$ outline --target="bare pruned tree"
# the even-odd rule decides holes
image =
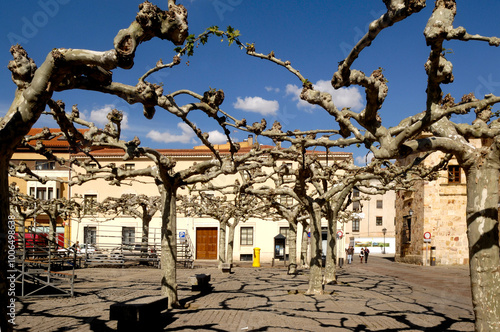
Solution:
[[[149,238],[149,227],[154,215],[162,209],[161,200],[161,196],[149,196],[142,194],[138,195],[134,194],[123,194],[119,197],[106,197],[101,203],[101,211],[108,215],[110,214],[130,216],[141,219],[142,221],[142,227],[141,250],[147,253]]]
[[[235,229],[241,223],[251,218],[264,218],[268,216],[269,205],[244,190],[252,185],[252,181],[250,177],[244,176],[245,172],[256,172],[255,168],[249,169],[250,165],[248,162],[239,169],[245,169],[245,171],[240,170],[238,178],[228,184],[220,186],[213,185],[212,182],[198,186],[193,186],[190,188],[191,196],[182,196],[181,203],[181,208],[186,216],[208,216],[218,221],[220,226],[219,243],[219,268],[223,262],[232,264],[233,258]],[[252,166],[261,168],[257,163]],[[227,251],[226,248],[226,239],[227,241]],[[218,195],[214,195],[215,191]],[[193,193],[198,192],[198,195]]]
[[[274,164],[271,173],[264,176],[260,186],[251,187],[244,189],[253,194],[266,197],[288,196],[300,205],[308,213],[311,238],[311,249],[310,274],[308,294],[323,294],[324,284],[337,281],[336,272],[336,239],[337,223],[341,214],[351,202],[350,195],[354,188],[361,188],[367,194],[379,194],[387,191],[407,188],[416,180],[422,178],[434,178],[437,170],[442,167],[444,163],[439,163],[431,168],[420,166],[414,164],[398,167],[386,161],[374,160],[367,166],[357,166],[352,163],[352,159],[340,160],[319,160],[316,154],[306,150],[299,145],[279,151],[282,158],[293,161],[298,165],[293,169],[284,164],[280,165]],[[323,217],[327,220],[327,252],[322,252],[322,230],[321,226]],[[298,217],[289,211],[283,215],[289,219]],[[322,268],[323,255],[325,258],[325,269],[323,275]],[[274,180],[271,184],[265,183],[268,178]],[[275,207],[281,210],[275,202]],[[343,219],[347,218],[344,213]]]
[[[0,233],[7,234],[7,222],[9,213],[8,198],[8,175],[9,162],[17,146],[39,118],[55,92],[73,89],[86,89],[116,94],[130,102],[139,102],[143,104],[145,115],[151,117],[157,101],[156,89],[143,81],[134,87],[112,82],[112,70],[119,68],[127,69],[133,66],[136,48],[142,43],[156,37],[173,42],[178,45],[182,44],[187,36],[187,10],[181,5],[177,5],[175,0],[168,0],[168,11],[163,11],[147,1],[140,5],[140,10],[136,18],[128,28],[119,31],[110,50],[101,52],[81,49],[55,48],[50,52],[43,63],[38,67],[21,46],[16,45],[11,48],[13,60],[9,62],[8,68],[12,73],[12,78],[17,87],[13,101],[6,114],[0,121],[0,153],[2,157],[0,163],[0,217],[1,221]],[[8,322],[6,309],[8,304],[6,283],[7,259],[6,241],[1,241],[0,260],[0,312],[1,316],[0,325],[2,331],[12,331],[12,326]]]
[[[24,233],[27,220],[34,218],[41,213],[39,206],[36,201],[35,197],[22,193],[17,186],[17,182],[12,182],[9,187],[10,198],[9,200],[10,210],[11,214],[15,217],[19,224],[20,228],[20,232]]]
[[[309,103],[320,107],[333,117],[338,125],[337,136],[316,138],[297,135],[292,131],[280,132],[250,126],[243,121],[228,117],[237,127],[262,135],[304,146],[344,147],[353,144],[365,146],[378,159],[392,159],[425,152],[440,151],[454,156],[465,172],[467,181],[467,234],[469,242],[469,262],[473,297],[476,331],[500,330],[500,272],[498,268],[500,261],[498,206],[498,179],[500,174],[499,121],[490,107],[500,102],[500,97],[493,94],[478,97],[472,93],[455,97],[449,94],[444,96],[442,86],[454,82],[453,65],[447,57],[445,44],[449,41],[456,42],[477,41],[495,47],[500,46],[500,38],[469,33],[465,26],[454,26],[454,20],[461,6],[454,0],[437,0],[424,29],[424,37],[429,50],[429,56],[425,64],[427,79],[425,110],[416,110],[413,115],[401,120],[397,126],[385,127],[381,114],[389,89],[383,69],[376,65],[370,75],[354,68],[355,62],[377,38],[381,32],[418,13],[428,4],[425,0],[383,0],[387,11],[368,26],[367,32],[360,39],[344,59],[340,59],[337,70],[332,74],[331,85],[336,89],[356,85],[365,89],[366,107],[358,113],[348,108],[339,109],[329,93],[320,91],[298,70],[288,61],[284,61],[276,57],[274,52],[258,53],[254,44],[237,43],[248,55],[273,62],[287,70],[299,79],[303,88],[299,98]],[[470,123],[460,123],[460,117],[475,111],[476,119]]]
[[[79,156],[69,161],[79,167],[70,181],[71,184],[79,184],[97,179],[105,179],[110,185],[120,185],[125,181],[138,178],[153,178],[161,197],[162,237],[161,242],[162,294],[169,296],[169,305],[176,307],[179,303],[177,293],[176,270],[176,255],[177,251],[176,230],[176,201],[179,188],[195,184],[208,182],[221,175],[235,173],[240,169],[247,167],[246,164],[258,165],[272,159],[269,155],[273,148],[260,149],[253,149],[247,152],[238,153],[236,144],[232,144],[228,150],[222,151],[216,150],[207,140],[208,136],[202,134],[198,128],[194,129],[204,140],[213,153],[212,158],[192,165],[185,169],[177,169],[175,160],[155,149],[140,146],[140,140],[136,137],[130,141],[120,140],[120,130],[123,114],[117,110],[112,110],[108,116],[108,124],[102,129],[97,128],[94,124],[78,117],[78,109],[74,106],[71,113],[64,112],[64,104],[60,102],[55,102],[50,104],[52,113],[56,118],[66,137],[73,137],[78,148],[82,152],[80,156],[83,160],[78,160]],[[128,170],[113,163],[102,166],[96,159],[97,167],[91,167],[88,157],[92,155],[91,149],[96,147],[104,147],[123,151],[123,160],[132,160],[139,157],[146,157],[155,165],[140,169]],[[83,134],[75,128],[75,123],[89,128]],[[209,105],[202,101],[199,106],[208,109],[219,106]],[[183,119],[188,122],[187,118]]]

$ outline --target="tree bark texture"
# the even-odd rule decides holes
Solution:
[[[141,248],[141,253],[142,253],[141,257],[146,258],[148,257],[149,245],[149,229],[150,223],[152,219],[152,216],[150,216],[145,212],[143,212],[142,219],[142,227]],[[140,263],[143,264],[147,265],[149,263],[146,261]]]
[[[146,249],[146,253],[148,249],[149,237],[149,228],[152,217],[148,215],[144,214],[143,213],[142,222],[142,250]]]
[[[332,282],[337,282],[336,273],[336,253],[335,222],[328,212],[328,222],[327,243],[327,247],[324,277],[324,283],[328,284]]]
[[[235,233],[235,229],[238,223],[237,222],[233,222],[233,224],[229,224],[228,231],[228,238],[227,253],[226,262],[230,264],[234,263],[233,262],[234,242]]]
[[[296,223],[290,222],[289,223],[289,227],[287,240],[289,249],[289,255],[288,274],[296,274],[297,272],[297,227]]]
[[[162,295],[168,296],[169,302],[169,307],[176,307],[179,305],[177,292],[176,271],[177,241],[176,232],[176,190],[174,189],[165,188],[165,189],[162,193],[163,204],[162,223],[162,234],[161,245],[162,249],[161,254],[161,267],[162,271],[161,290]]]
[[[219,233],[219,269],[221,269],[223,263],[226,263],[226,234],[227,222],[220,222]]]
[[[303,227],[302,237],[301,246],[300,263],[302,267],[306,267],[307,265],[307,260],[308,242],[308,238],[309,240],[308,233],[308,229],[307,225],[304,224]]]
[[[310,216],[310,225],[311,241],[310,248],[311,252],[310,267],[309,286],[306,294],[314,295],[315,294],[323,294],[322,258],[322,250],[321,217],[322,215],[321,208],[317,202],[313,202],[311,207]]]
[[[51,243],[49,243],[49,246],[55,249],[58,249],[57,248],[57,242],[58,244],[57,237],[57,217],[52,217],[54,216],[49,215],[49,238]]]
[[[500,261],[498,215],[498,193],[499,173],[498,162],[492,163],[487,158],[485,162],[478,162],[466,171],[467,181],[467,230],[469,243],[470,271],[473,306],[476,320],[476,331],[500,331]]]

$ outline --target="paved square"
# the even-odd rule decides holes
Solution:
[[[225,274],[214,268],[215,263],[190,270],[178,270],[179,296],[185,308],[166,311],[162,315],[164,331],[397,331],[419,331],[430,329],[437,331],[474,331],[473,317],[467,268],[463,267],[424,267],[400,264],[374,256],[368,264],[354,263],[338,270],[339,285],[325,285],[325,295],[317,296],[305,295],[308,279],[307,270],[296,276],[287,275],[285,268],[254,268],[247,266],[235,267],[232,274]],[[17,299],[16,331],[52,332],[57,331],[116,331],[117,321],[109,321],[109,306],[114,303],[146,295],[158,295],[161,270],[152,268],[89,268],[76,270],[78,277],[75,286],[76,297]],[[203,294],[191,290],[188,278],[197,273],[211,274],[212,293]]]

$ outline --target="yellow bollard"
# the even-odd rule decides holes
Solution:
[[[260,267],[260,248],[254,248],[253,261],[253,267]]]

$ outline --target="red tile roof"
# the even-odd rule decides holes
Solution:
[[[56,137],[49,140],[42,140],[42,142],[47,148],[58,149],[63,149],[67,150],[70,146],[64,135],[60,135]],[[31,136],[36,135],[41,133],[43,129],[41,128],[33,128],[29,131],[28,136]],[[60,129],[56,129],[52,128],[48,130],[52,133],[60,133],[61,131]],[[37,141],[33,140],[28,142],[28,144],[33,146],[36,145]],[[82,133],[83,133],[89,129],[77,129]]]
[[[212,152],[207,148],[196,147],[192,149],[155,149],[159,152],[165,155],[181,157],[212,157]],[[52,149],[58,149],[68,151],[69,145],[68,141],[63,136],[59,136],[49,140],[42,140],[45,146]],[[97,157],[118,157],[124,155],[124,151],[120,149],[101,148],[103,149],[95,149],[91,154]],[[352,153],[348,152],[337,152],[329,151],[328,155],[340,158],[352,158]],[[241,154],[249,152],[253,146],[242,146],[237,154]],[[229,154],[228,145],[219,145],[221,154]],[[28,135],[35,135],[42,132],[42,128],[32,128]],[[307,153],[322,155],[326,155],[326,151],[307,150]],[[53,128],[48,130],[52,133],[58,133],[62,130]],[[261,148],[265,149],[269,148],[273,148],[273,146],[267,145],[261,145]],[[84,153],[78,153],[74,155],[80,157],[85,157]],[[37,141],[30,141],[29,145],[35,145]],[[79,131],[83,133],[89,129],[79,129]]]
[[[211,151],[207,149],[206,150],[198,149],[156,149],[160,154],[176,157],[212,157],[213,155]],[[119,157],[124,155],[124,150],[118,149],[102,148],[104,149],[100,149],[92,151],[92,155],[96,157]],[[352,158],[352,152],[331,152],[331,151],[327,154],[332,157],[343,158]],[[310,150],[306,152],[320,156],[325,156],[327,152],[323,151],[314,151]],[[243,154],[249,152],[251,149],[251,147],[244,147],[239,150],[237,154]],[[230,153],[228,150],[220,150],[221,154],[225,155]],[[77,157],[85,157],[84,153],[78,153],[74,155]],[[265,145],[261,148],[272,148],[272,146]]]

